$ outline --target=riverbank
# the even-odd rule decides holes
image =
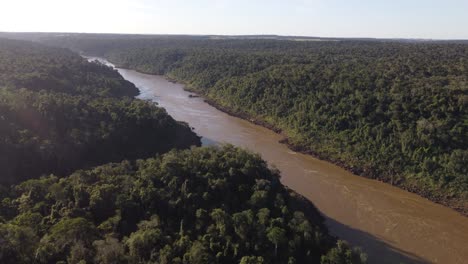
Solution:
[[[256,116],[232,109],[224,106],[220,104],[215,100],[208,98],[201,90],[171,76],[163,75],[170,82],[183,84],[185,90],[196,94],[204,99],[206,103],[225,113],[271,130],[284,138],[279,142],[286,145],[293,151],[312,156],[321,160],[327,161],[348,171],[356,175],[386,183],[404,190],[418,195],[431,201],[445,206],[455,210],[465,216],[468,216],[468,201],[452,194],[441,193],[441,190],[434,190],[424,186],[420,181],[413,180],[412,182],[403,180],[398,177],[383,177],[370,168],[363,168],[352,166],[341,160],[332,158],[321,153],[312,150],[304,146],[292,143],[286,131]],[[130,68],[124,65],[117,64],[109,60],[119,68],[133,70],[140,73],[154,75],[153,73]]]
[[[203,97],[207,103],[219,110],[228,114],[248,121],[254,124],[262,126],[282,135],[285,138],[278,142],[288,146],[293,151],[312,156],[318,159],[329,162],[346,170],[356,175],[383,182],[402,189],[419,195],[431,201],[448,207],[455,210],[468,218],[468,202],[459,199],[442,196],[413,184],[409,184],[400,180],[391,181],[393,180],[386,178],[380,178],[378,174],[369,169],[353,167],[340,160],[332,159],[319,153],[302,146],[296,145],[290,142],[286,132],[281,129],[274,126],[269,123],[258,118],[247,114],[234,111],[233,110],[222,106],[213,100]],[[186,89],[191,92],[197,92],[195,89]]]
[[[419,186],[415,183],[407,182],[399,178],[395,180],[391,178],[381,177],[370,168],[362,168],[351,166],[342,160],[334,159],[300,145],[292,143],[286,131],[273,125],[258,117],[223,106],[214,100],[209,98],[199,90],[180,80],[165,75],[164,77],[171,82],[183,84],[185,90],[194,93],[203,98],[206,103],[225,113],[235,117],[240,118],[249,122],[269,129],[276,133],[281,135],[284,138],[278,142],[284,144],[293,151],[308,155],[321,160],[329,162],[354,174],[363,177],[386,183],[404,190],[418,195],[431,201],[450,208],[458,212],[468,218],[468,201],[455,197],[438,193],[435,191]],[[149,74],[151,73],[140,72],[145,74]]]
[[[358,176],[328,162],[317,159],[311,156],[292,151],[284,144],[279,143],[285,136],[243,119],[234,117],[211,106],[201,98],[189,98],[190,92],[184,90],[184,84],[169,82],[164,76],[139,73],[133,70],[117,69],[124,78],[134,83],[141,90],[138,98],[155,102],[165,109],[174,119],[187,122],[202,139],[205,144],[229,143],[252,151],[261,155],[263,159],[281,171],[281,182],[314,203],[326,219],[326,224],[332,234],[362,248],[369,253],[369,263],[454,263],[463,263],[468,257],[466,247],[468,239],[468,219],[450,208],[434,203],[417,195],[378,181]]]

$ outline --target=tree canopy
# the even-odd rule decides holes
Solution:
[[[385,181],[419,193],[427,197],[465,212],[468,210],[468,173],[466,163],[468,159],[468,44],[464,42],[420,42],[355,40],[305,41],[234,39],[212,39],[200,37],[126,37],[91,35],[77,35],[68,37],[43,38],[45,43],[67,47],[106,57],[118,65],[151,74],[162,74],[187,84],[187,88],[202,94],[213,104],[224,110],[282,131],[287,135],[286,143],[296,150],[307,152],[336,163],[360,175]]]
[[[73,52],[63,49],[46,47],[41,45],[27,42],[0,39],[0,184],[8,184],[50,173],[65,175],[75,170],[108,162],[147,157],[176,148],[186,148],[192,145],[200,145],[200,140],[185,123],[176,122],[162,109],[149,102],[131,98],[139,92],[133,84],[123,79],[118,72],[97,62],[90,63]]]
[[[301,197],[285,188],[280,182],[278,172],[270,169],[259,156],[231,146],[227,145],[219,148],[194,148],[190,150],[174,151],[145,160],[129,161],[104,165],[90,170],[81,170],[63,178],[52,176],[29,180],[12,187],[0,195],[0,232],[3,241],[0,245],[0,262],[5,263],[56,263],[65,261],[71,263],[154,263],[321,263],[365,263],[366,256],[356,249],[352,249],[343,242],[338,242],[328,234],[321,216],[313,206]]]
[[[90,63],[71,51],[26,42],[0,39],[0,263],[280,263],[366,263],[366,254],[329,235],[320,214],[311,203],[282,185],[278,171],[270,168],[258,155],[230,146],[204,148],[188,147],[200,144],[200,140],[185,123],[177,122],[163,110],[152,103],[132,98],[138,92],[134,85],[124,80],[116,71],[97,62]]]

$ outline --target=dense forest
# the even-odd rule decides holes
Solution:
[[[98,35],[71,35],[67,37],[59,36],[43,36],[39,41],[105,57],[120,66],[147,73],[164,75],[186,84],[188,88],[205,96],[209,102],[226,111],[283,132],[287,138],[285,142],[295,149],[332,161],[360,175],[385,181],[420,194],[464,212],[468,212],[468,139],[468,43],[443,41],[435,42],[362,41],[355,40],[305,41],[234,39],[213,39],[200,37],[166,36],[155,37]]]
[[[131,83],[123,79],[117,71],[98,63],[90,63],[78,55],[68,50],[48,47],[26,42],[0,39],[0,184],[8,184],[50,173],[65,175],[77,169],[102,164],[108,162],[147,157],[176,148],[183,148],[200,144],[199,139],[186,124],[176,122],[162,109],[151,103],[131,98],[139,93],[136,87]]]
[[[43,46],[29,42],[0,39],[0,263],[11,264],[16,263],[231,263],[254,264],[267,263],[366,263],[365,254],[330,235],[320,214],[311,203],[282,185],[278,171],[270,168],[258,155],[230,146],[199,148],[200,140],[185,123],[176,122],[163,110],[152,103],[132,98],[139,93],[134,85],[124,80],[117,71],[97,62],[91,62],[68,50]]]
[[[52,176],[29,180],[0,193],[3,200],[0,204],[0,261],[5,264],[22,263],[199,263],[256,263],[365,263],[366,256],[356,249],[352,249],[344,242],[335,240],[328,235],[322,219],[313,206],[281,185],[277,171],[270,170],[260,157],[231,146],[219,148],[195,148],[183,151],[173,151],[151,159],[109,164],[89,170],[80,170],[62,179]]]

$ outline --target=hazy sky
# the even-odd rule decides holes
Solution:
[[[468,0],[282,0],[115,0],[0,0],[0,31],[82,32],[103,33],[201,34],[224,34],[229,35],[252,34],[268,34],[336,37],[433,38],[449,38],[468,39]]]

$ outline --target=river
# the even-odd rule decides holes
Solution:
[[[174,119],[187,122],[201,138],[204,145],[227,143],[246,148],[261,154],[264,159],[278,168],[281,172],[283,184],[308,198],[322,213],[326,219],[326,223],[332,233],[356,246],[360,246],[369,256],[369,263],[468,263],[468,218],[451,209],[431,202],[419,196],[381,182],[360,177],[327,162],[316,159],[310,156],[294,152],[278,142],[281,136],[267,129],[224,113],[205,103],[202,98],[189,98],[190,92],[185,91],[183,85],[170,82],[163,77],[138,73],[132,70],[118,69],[122,76],[136,85],[140,91],[139,98],[156,102],[168,112]]]

